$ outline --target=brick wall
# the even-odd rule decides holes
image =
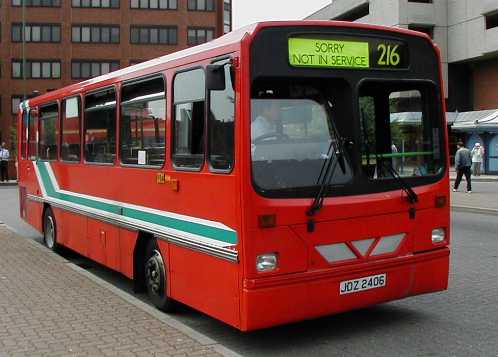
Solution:
[[[11,23],[22,23],[22,8],[11,6],[12,0],[0,1],[0,19],[1,31],[0,54],[1,61],[0,88],[1,111],[0,116],[0,128],[1,138],[10,148],[10,126],[15,125],[16,119],[11,113],[11,95],[31,94],[35,89],[41,94],[50,89],[56,89],[79,81],[71,78],[71,60],[118,60],[121,68],[128,66],[131,61],[143,61],[180,50],[187,47],[187,30],[189,26],[214,28],[216,37],[223,35],[223,0],[216,0],[216,12],[198,11],[187,11],[187,0],[178,0],[178,10],[154,10],[130,9],[130,0],[121,0],[120,9],[96,9],[72,8],[70,0],[61,1],[62,6],[58,8],[25,7],[25,23],[46,23],[61,24],[61,43],[25,43],[26,59],[47,60],[61,60],[61,79],[29,79],[24,84],[22,79],[12,79],[11,66],[12,59],[22,59],[22,43],[11,43]],[[120,44],[93,44],[71,43],[71,30],[72,24],[103,24],[120,26]],[[178,45],[142,45],[130,44],[130,25],[161,26],[178,26]]]
[[[498,59],[494,59],[492,60],[475,62],[473,66],[473,87],[474,99],[473,97],[474,110],[498,109]]]

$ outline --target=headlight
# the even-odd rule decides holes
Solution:
[[[435,244],[443,242],[445,239],[445,229],[443,228],[432,229],[432,240],[433,244]]]
[[[277,254],[275,253],[268,253],[257,256],[256,261],[256,270],[259,272],[266,272],[275,270],[277,268],[278,264]]]

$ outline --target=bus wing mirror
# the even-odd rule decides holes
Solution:
[[[225,71],[225,65],[211,64],[206,67],[206,84],[207,90],[226,90]]]

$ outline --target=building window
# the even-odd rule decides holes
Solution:
[[[115,158],[116,146],[116,98],[114,89],[106,89],[85,96],[84,134],[85,142],[84,148],[85,158],[86,162],[103,163],[113,163]]]
[[[498,27],[498,12],[494,13],[485,15],[486,29],[489,29]]]
[[[202,166],[204,161],[204,150],[205,84],[205,75],[203,69],[196,69],[176,74],[174,81],[174,113],[173,128],[174,140],[172,153],[174,166],[181,169],[199,170]]]
[[[81,116],[80,111],[81,106],[79,97],[73,97],[64,100],[62,103],[62,137],[61,156],[62,160],[67,161],[80,162],[80,120]]]
[[[26,42],[55,42],[57,43],[61,41],[61,28],[59,24],[36,24],[32,23],[25,25],[24,40]],[[22,42],[22,23],[14,23],[11,28],[11,32],[12,42]]]
[[[165,122],[166,112],[165,89],[164,81],[162,77],[154,78],[122,86],[121,105],[120,134],[120,155],[122,164],[157,166],[162,166],[165,158],[165,133],[166,129]]]
[[[61,0],[12,0],[12,6],[17,6],[19,7],[25,5],[23,6],[30,7],[60,7],[61,5]]]
[[[188,10],[191,11],[215,11],[215,0],[188,0]]]
[[[120,6],[120,1],[118,0],[72,0],[72,7],[79,8],[119,8]]]
[[[234,84],[232,81],[231,64],[224,64],[225,80],[225,90],[212,90],[209,94],[210,101],[209,102],[210,109],[209,113],[208,132],[208,140],[210,168],[215,171],[232,171],[234,160],[234,129],[235,99]]]
[[[120,27],[112,25],[72,25],[72,43],[120,43]]]
[[[352,22],[369,15],[369,3],[365,3],[346,12],[334,18],[332,20],[348,21]]]
[[[57,123],[58,119],[58,103],[54,103],[40,108],[39,115],[39,158],[42,160],[57,160],[58,127]]]
[[[19,109],[20,103],[22,102],[23,98],[21,95],[15,95],[11,97],[11,113],[13,114],[17,114]]]
[[[195,45],[203,43],[210,41],[214,38],[214,31],[216,31],[212,28],[188,28],[188,40],[187,38],[188,45]]]
[[[22,60],[12,60],[12,78],[17,79],[23,78],[34,79],[59,79],[61,75],[61,63],[59,60],[51,61],[26,60],[24,70],[24,72],[22,66]]]
[[[224,0],[224,33],[229,33],[232,29],[232,11],[231,0]]]
[[[144,26],[138,27],[134,26],[130,26],[130,43],[135,44],[158,44],[177,45],[177,27],[169,26],[153,26],[155,27]]]
[[[119,61],[97,61],[77,60],[73,60],[71,68],[72,74],[72,79],[84,79],[96,77],[119,69]]]
[[[409,24],[408,29],[415,31],[421,32],[427,34],[432,40],[434,36],[434,26],[415,25],[410,25]]]
[[[133,9],[150,9],[169,10],[173,10],[177,9],[177,0],[130,0],[130,8]]]

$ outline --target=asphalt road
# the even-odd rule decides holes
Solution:
[[[497,216],[454,212],[452,216],[452,250],[450,284],[448,291],[440,293],[415,297],[353,312],[245,334],[239,332],[194,310],[184,307],[172,316],[242,355],[251,356],[271,355],[276,356],[386,356],[498,356],[498,234],[498,221]],[[39,236],[17,218],[17,188],[0,188],[0,219],[26,237],[40,241]],[[131,293],[131,282],[119,275],[71,252],[65,252],[65,257],[118,287]],[[493,184],[476,183],[474,190],[493,190]]]

